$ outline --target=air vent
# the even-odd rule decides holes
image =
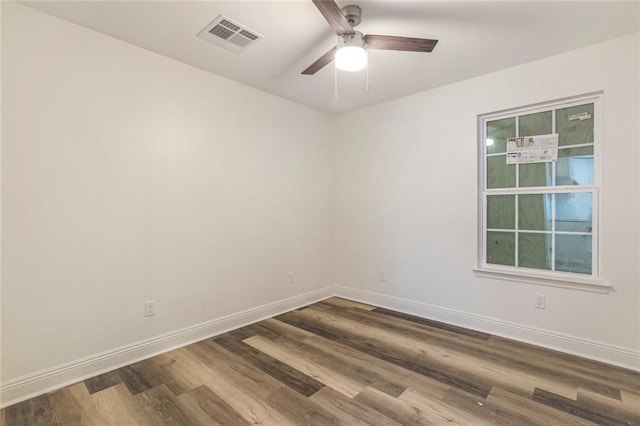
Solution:
[[[247,47],[263,38],[260,34],[234,21],[227,17],[220,15],[202,30],[197,36],[201,38],[233,52],[238,53]]]

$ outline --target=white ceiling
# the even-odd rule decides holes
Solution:
[[[366,72],[339,73],[339,100],[334,100],[334,66],[327,66],[311,77],[299,73],[335,44],[336,37],[311,0],[268,1],[235,1],[68,1],[24,2],[29,6],[216,74],[330,113],[338,113],[451,83],[635,32],[640,31],[640,2],[619,2],[465,1],[387,1],[339,0],[338,5],[357,4],[363,8],[362,22],[356,29],[365,33],[440,39],[433,53],[420,53],[371,50],[369,64],[370,92],[365,92]],[[199,38],[196,34],[221,13],[266,37],[237,55]]]

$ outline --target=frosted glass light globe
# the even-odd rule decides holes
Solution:
[[[337,68],[343,71],[358,71],[364,69],[367,64],[368,55],[366,50],[363,47],[353,45],[349,46],[344,46],[337,50],[335,57]]]

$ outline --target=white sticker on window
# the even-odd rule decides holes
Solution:
[[[570,121],[581,120],[579,121],[585,120],[591,118],[591,115],[587,112],[583,112],[581,113],[573,114],[568,117],[568,120]]]
[[[558,150],[558,142],[559,138],[558,134],[550,134],[546,135],[542,135],[523,137],[509,138],[507,141],[507,147],[506,164],[531,163],[549,162],[557,160]]]

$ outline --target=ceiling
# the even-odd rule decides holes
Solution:
[[[34,8],[199,68],[329,113],[339,113],[495,71],[635,32],[640,31],[640,2],[582,1],[553,2],[533,1],[520,2],[510,1],[402,1],[340,0],[338,5],[359,4],[363,11],[362,22],[356,29],[365,33],[440,39],[433,53],[421,53],[373,50],[369,52],[369,71],[370,91],[366,92],[366,72],[338,72],[338,101],[334,97],[334,66],[327,66],[314,75],[300,75],[301,71],[336,44],[336,37],[311,0],[253,1],[234,0],[230,1],[51,1],[22,3]],[[220,13],[262,34],[265,38],[239,53],[233,53],[195,36]]]

